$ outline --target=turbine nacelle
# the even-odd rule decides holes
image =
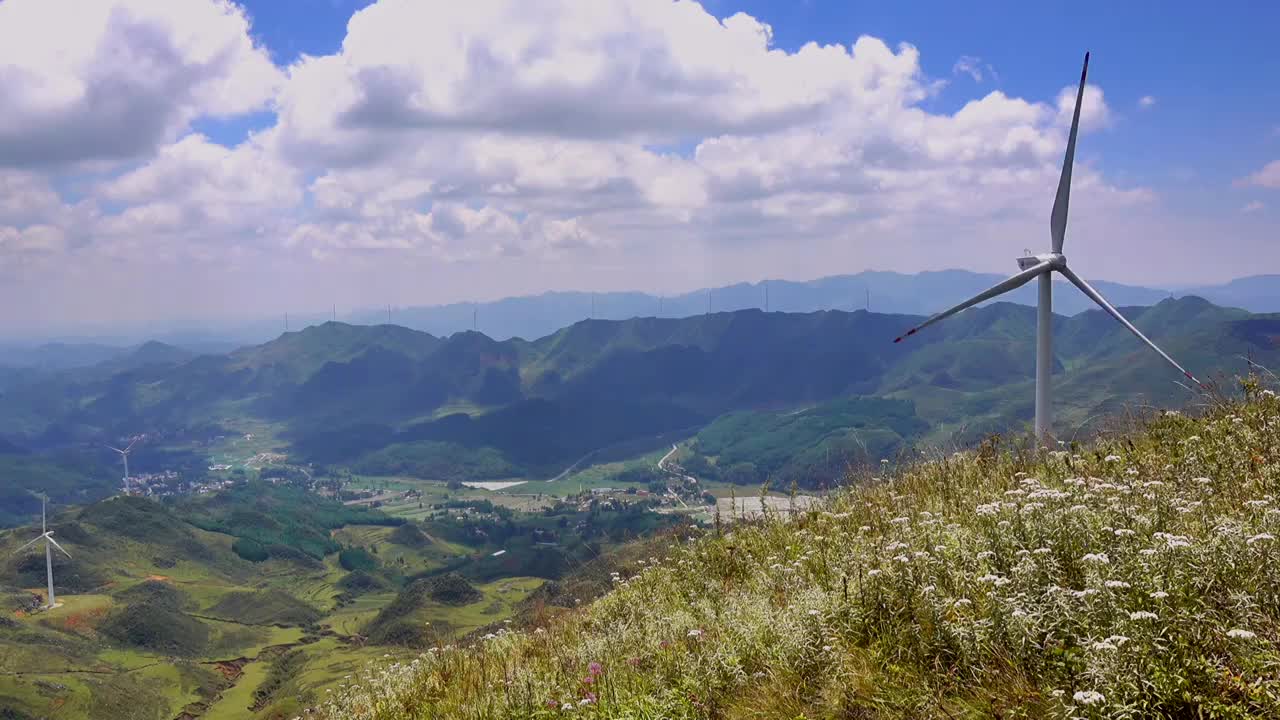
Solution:
[[[1061,253],[1045,253],[1017,258],[1017,262],[1020,270],[1025,271],[1043,263],[1048,263],[1048,270],[1059,270],[1066,266],[1066,257]]]

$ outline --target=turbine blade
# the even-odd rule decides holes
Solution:
[[[69,558],[72,556],[50,536],[46,535],[46,539],[65,555]]]
[[[42,535],[38,537],[27,543],[15,550],[12,554],[16,555],[36,543],[40,540],[46,536]]]
[[[138,440],[138,438],[134,438],[125,449],[124,452],[129,452],[136,443]]]
[[[1020,287],[1042,273],[1050,271],[1051,265],[1048,261],[1042,262],[1015,275],[970,299],[958,305],[931,317],[894,340],[897,343],[926,327],[968,308],[1004,293]]]
[[[1061,253],[1064,244],[1075,150],[1082,102],[1086,81],[1089,58],[1089,53],[1086,52],[1079,86],[1060,179],[1051,215],[1051,227],[1052,249],[1053,253]]]
[[[104,446],[118,453],[123,453],[124,451],[120,449],[113,446],[107,445]]]
[[[1142,333],[1130,322],[1119,313],[1106,299],[1091,286],[1067,267],[1063,266],[1059,270],[1067,279],[1075,285],[1087,296],[1185,376],[1200,387],[1205,388],[1204,384],[1175,361],[1159,347]]]

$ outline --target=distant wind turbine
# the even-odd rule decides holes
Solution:
[[[52,538],[53,531],[49,530],[47,526],[47,515],[46,511],[47,497],[42,496],[42,534],[19,548],[14,554],[20,553],[41,540],[45,541],[45,548],[47,579],[47,608],[52,610],[55,606],[55,599],[52,564],[52,548],[55,547],[70,559],[70,554],[56,542]]]
[[[129,476],[128,461],[128,456],[137,440],[135,437],[126,448],[121,449],[108,445],[106,447],[118,453],[122,458],[124,469],[123,486],[127,488]]]
[[[1038,278],[1036,385],[1034,428],[1037,438],[1045,438],[1051,432],[1051,410],[1050,387],[1052,360],[1052,273],[1058,272],[1191,381],[1202,387],[1201,383],[1126,319],[1095,289],[1071,270],[1062,252],[1065,238],[1074,155],[1089,59],[1086,52],[1061,174],[1051,216],[1051,252],[1019,258],[1018,262],[1021,272],[964,302],[929,318],[893,341],[898,342],[924,328],[968,308],[1022,286],[1034,278]]]

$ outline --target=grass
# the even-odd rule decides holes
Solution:
[[[1245,403],[1220,402],[1199,418],[1163,413],[1122,434],[1104,435],[1091,446],[1043,450],[990,442],[972,452],[943,455],[840,493],[785,523],[774,517],[707,532],[617,575],[615,591],[585,608],[530,630],[492,633],[475,644],[437,648],[409,662],[387,660],[350,682],[316,710],[325,719],[486,718],[908,718],[1045,717],[1049,718],[1280,717],[1280,500],[1280,400],[1253,387]]]

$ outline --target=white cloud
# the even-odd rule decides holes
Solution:
[[[119,160],[145,155],[164,140],[174,137],[193,117],[234,115],[266,107],[282,78],[264,50],[254,46],[243,11],[222,0],[114,0],[110,2],[83,2],[79,0],[8,0],[0,4],[0,81],[6,108],[0,115],[0,166],[42,167],[96,160]]]
[[[989,75],[995,82],[999,82],[999,76],[991,65],[982,61],[980,58],[963,54],[954,64],[952,70],[953,75],[965,74],[972,78],[976,83],[982,83]]]
[[[1280,189],[1280,159],[1269,163],[1256,172],[1236,181],[1236,185],[1249,186],[1255,186],[1274,189]]]
[[[1153,96],[1147,95],[1142,97],[1138,100],[1138,104],[1141,109],[1148,109],[1154,107],[1158,100]]]
[[[1081,107],[1080,127],[1082,131],[1099,129],[1108,126],[1111,121],[1110,111],[1105,101],[1102,89],[1092,84],[1086,84],[1084,91]],[[1062,88],[1057,97],[1058,122],[1065,126],[1069,126],[1073,115],[1078,86],[1070,86]]]
[[[1046,224],[1075,96],[1075,86],[1022,98],[995,91],[970,99],[952,113],[933,109],[940,82],[924,75],[917,47],[862,36],[840,44],[777,48],[771,27],[741,13],[721,20],[694,3],[645,0],[470,0],[464,3],[382,0],[352,16],[343,45],[331,55],[303,57],[281,72],[254,42],[244,13],[220,0],[121,0],[114,10],[95,3],[63,37],[51,29],[70,0],[6,0],[0,4],[0,37],[25,43],[0,49],[0,96],[16,98],[14,114],[0,117],[0,256],[22,258],[24,284],[135,303],[139,313],[220,303],[240,307],[338,300],[413,303],[541,291],[565,284],[628,287],[659,282],[672,289],[771,274],[814,275],[876,267],[912,270],[958,266],[998,269],[1026,246],[1047,243]],[[1106,250],[1120,225],[1137,253],[1144,237],[1138,218],[1161,218],[1160,200],[1151,189],[1121,187],[1098,172],[1083,149],[1076,165],[1071,251]],[[194,120],[263,108],[275,113],[275,122],[231,148],[191,130]],[[1111,115],[1101,88],[1089,85],[1082,110],[1082,131],[1106,127]],[[952,70],[982,81],[996,77],[978,58],[962,57]],[[19,286],[0,283],[0,308],[11,307]],[[14,33],[4,13],[47,32]],[[101,304],[87,302],[61,313],[103,313]],[[112,284],[124,270],[148,283]],[[57,37],[52,49],[29,40],[36,35]]]
[[[1242,207],[1242,212],[1251,213],[1263,210],[1265,207],[1264,203],[1255,200],[1248,203]]]

